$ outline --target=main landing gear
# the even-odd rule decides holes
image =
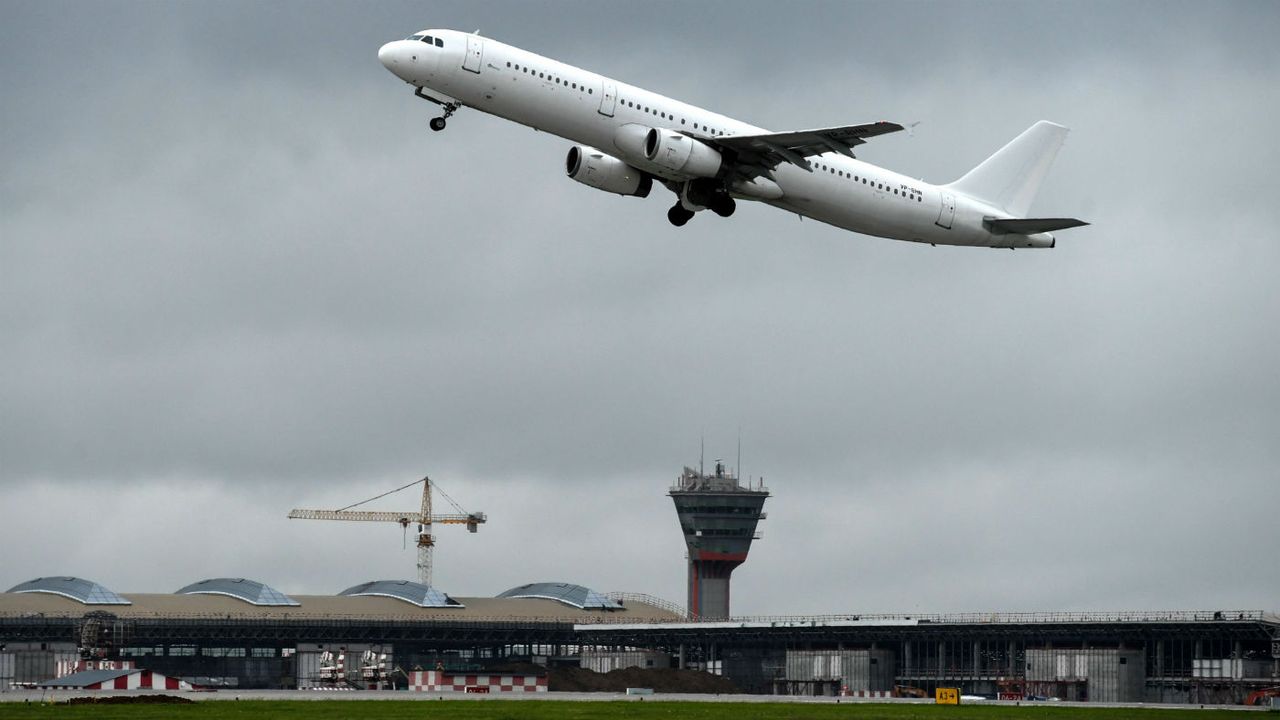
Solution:
[[[729,217],[736,211],[736,201],[726,194],[719,194],[714,198],[709,206],[711,210],[721,217]],[[695,211],[687,210],[682,202],[678,202],[669,209],[667,215],[669,222],[676,227],[682,227],[695,215]]]
[[[709,208],[721,217],[730,217],[736,211],[736,201],[730,196],[726,194],[716,196]]]
[[[685,209],[681,203],[677,202],[673,207],[668,210],[667,215],[669,222],[676,227],[682,227],[695,215],[694,211]]]

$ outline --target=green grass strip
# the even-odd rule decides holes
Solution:
[[[390,720],[472,720],[568,720],[676,718],[683,720],[819,720],[853,718],[860,720],[961,720],[1007,718],[1035,718],[1039,720],[1181,719],[1210,720],[1243,717],[1235,710],[1067,707],[1044,704],[1016,706],[938,706],[926,704],[870,704],[858,703],[826,704],[634,701],[549,701],[327,700],[305,701],[218,700],[186,704],[147,705],[0,703],[0,718],[64,720],[83,718],[94,720],[164,718],[261,720],[267,718]]]

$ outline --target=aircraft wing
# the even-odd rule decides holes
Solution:
[[[881,121],[873,123],[787,132],[747,135],[732,135],[707,138],[709,142],[737,151],[741,163],[771,169],[786,161],[811,171],[808,157],[833,151],[853,158],[852,148],[865,142],[867,138],[904,130],[901,124]]]

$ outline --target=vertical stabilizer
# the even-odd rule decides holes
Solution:
[[[1068,132],[1068,128],[1048,121],[1039,121],[958,180],[946,186],[958,192],[994,205],[1015,217],[1025,217],[1045,176]]]

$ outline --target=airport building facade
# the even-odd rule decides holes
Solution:
[[[937,687],[958,687],[965,693],[993,697],[1125,702],[1238,703],[1280,682],[1280,617],[1256,611],[933,615],[867,615],[689,620],[681,608],[648,596],[600,593],[569,583],[533,583],[512,589],[495,598],[457,598],[407,580],[362,583],[334,596],[288,596],[254,581],[232,578],[202,580],[172,594],[118,594],[79,577],[39,578],[0,594],[0,688],[37,685],[69,674],[86,662],[125,664],[206,688],[405,687],[416,672],[480,673],[516,666],[580,666],[602,671],[630,666],[699,669],[727,677],[746,693],[873,696],[930,695]]]

